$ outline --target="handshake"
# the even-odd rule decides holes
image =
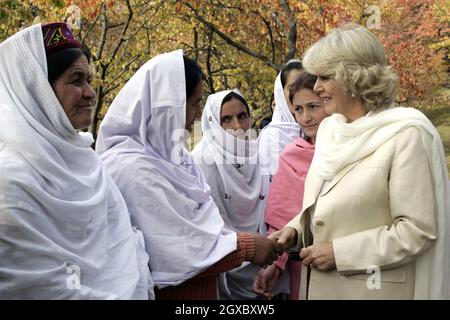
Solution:
[[[290,234],[284,234],[279,232],[271,235],[266,238],[259,234],[253,233],[254,238],[255,242],[255,252],[254,256],[250,261],[251,263],[265,268],[272,263],[278,259],[278,256],[282,255],[287,249],[293,245],[296,237],[296,233]]]

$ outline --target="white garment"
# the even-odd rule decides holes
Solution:
[[[396,134],[410,127],[415,127],[419,129],[427,152],[428,160],[433,176],[435,185],[434,192],[436,201],[438,217],[438,238],[431,248],[416,259],[415,299],[450,299],[450,278],[449,274],[450,266],[450,200],[448,196],[448,175],[442,142],[436,129],[424,115],[416,109],[395,107],[376,113],[372,112],[348,124],[344,115],[335,114],[323,120],[318,131],[316,143],[316,149],[312,164],[316,167],[320,176],[324,179],[331,179],[344,167],[365,157],[373,152]]]
[[[221,107],[223,100],[232,90],[226,90],[210,95],[205,105],[202,116],[202,127],[203,137],[192,152],[193,159],[201,168],[211,189],[211,195],[218,207],[221,215],[225,222],[227,228],[241,232],[258,232],[265,235],[266,231],[264,220],[265,199],[267,192],[267,186],[260,172],[258,160],[258,147],[256,142],[251,140],[251,136],[246,140],[237,138],[223,129],[220,124]],[[242,266],[221,275],[219,286],[221,294],[221,299],[248,299],[255,298],[256,294],[252,291],[253,282],[260,268],[245,262]],[[234,92],[241,95],[235,88]]]
[[[18,33],[0,44],[0,258],[0,299],[146,299],[154,293],[147,265],[148,257],[144,249],[142,234],[132,229],[127,209],[120,193],[104,169],[100,158],[90,147],[93,141],[91,135],[78,133],[72,126],[48,81],[46,59],[41,25],[34,25]]]
[[[302,130],[291,113],[287,103],[281,81],[281,71],[275,80],[274,89],[275,109],[272,117],[272,121],[261,131],[258,138],[259,152],[259,158],[262,174],[266,176],[266,180],[269,180],[269,176],[274,176],[278,169],[278,162],[279,156],[287,144],[292,142],[301,135]]]
[[[201,168],[211,189],[211,195],[217,205],[228,229],[244,232],[259,232],[263,224],[265,198],[267,191],[267,186],[263,184],[263,180],[259,170],[257,142],[250,140],[245,140],[237,138],[223,129],[220,124],[220,117],[222,101],[232,90],[227,90],[210,95],[205,105],[202,116],[202,127],[203,137],[192,152],[193,159]]]
[[[233,251],[237,249],[237,234],[224,228],[224,223],[214,202],[210,196],[208,185],[201,171],[193,161],[191,155],[184,147],[183,138],[186,116],[186,103],[184,66],[182,49],[155,57],[142,66],[123,88],[113,102],[100,126],[96,149],[122,193],[129,209],[133,220],[143,232],[150,259],[150,269],[154,280],[158,288],[178,285],[203,271]]]

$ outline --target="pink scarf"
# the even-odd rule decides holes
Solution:
[[[298,138],[291,143],[287,145],[281,154],[279,160],[279,168],[270,185],[265,213],[265,222],[275,229],[280,229],[301,211],[302,204],[303,200],[304,186],[305,179],[314,155],[314,146],[301,138]]]
[[[269,234],[284,227],[289,221],[301,211],[302,207],[305,179],[314,155],[314,146],[301,138],[298,138],[291,143],[287,145],[281,154],[279,160],[279,168],[270,185],[269,190],[265,214],[265,221],[268,225],[268,232]],[[299,300],[300,276],[300,263],[296,261],[288,261],[288,255],[285,253],[274,263],[284,271],[287,263],[290,276],[290,291],[289,300]]]

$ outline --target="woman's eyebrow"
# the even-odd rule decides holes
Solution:
[[[88,72],[88,73],[83,70],[79,69],[75,69],[70,72],[70,76],[82,76],[82,77],[87,75],[88,77],[92,77],[92,72]]]

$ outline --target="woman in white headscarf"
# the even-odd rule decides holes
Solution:
[[[234,231],[266,233],[264,221],[264,210],[267,187],[259,168],[257,143],[251,139],[250,118],[250,111],[246,101],[237,89],[218,92],[209,96],[202,114],[202,127],[203,137],[192,153],[195,162],[200,166],[211,189],[211,196],[218,207],[226,227]],[[221,280],[219,286],[221,299],[252,299],[257,296],[252,290],[253,281],[260,268],[245,262],[242,266],[221,275]]]
[[[239,233],[226,229],[217,207],[210,195],[210,189],[200,169],[193,161],[191,154],[184,146],[185,129],[190,129],[199,110],[203,91],[201,70],[195,62],[184,57],[181,50],[157,56],[142,66],[123,88],[110,107],[101,125],[96,147],[123,195],[130,211],[133,220],[143,231],[150,260],[149,266],[157,288],[156,299],[218,299],[217,280],[218,274],[240,266],[245,260],[259,265],[271,264],[277,257],[278,248],[270,241],[256,233]]]
[[[99,157],[91,148],[92,136],[78,131],[89,126],[95,93],[90,85],[91,77],[88,53],[80,49],[80,43],[76,41],[65,23],[55,23],[43,26],[35,25],[21,31],[0,44],[0,265],[0,299],[145,299],[153,297],[153,288],[147,266],[148,257],[145,252],[142,234],[132,229],[127,208],[119,191],[112,180],[107,174]]]
[[[356,24],[345,24],[329,33],[306,51],[303,61],[306,70],[318,76],[314,89],[324,100],[325,109],[331,116],[322,121],[317,134],[315,154],[306,179],[302,213],[295,217],[283,229],[272,234],[285,249],[296,243],[301,249],[300,256],[303,260],[302,281],[300,296],[312,299],[450,299],[450,206],[447,189],[448,175],[442,142],[436,129],[419,110],[395,106],[395,100],[398,89],[398,78],[389,65],[382,44],[367,28]]]
[[[285,146],[301,136],[302,131],[294,116],[295,111],[288,98],[290,86],[303,71],[301,61],[297,60],[289,60],[283,67],[275,80],[274,89],[274,95],[275,107],[271,122],[261,131],[258,137],[259,160],[262,174],[263,174],[268,183],[276,172],[278,167],[278,159]]]

